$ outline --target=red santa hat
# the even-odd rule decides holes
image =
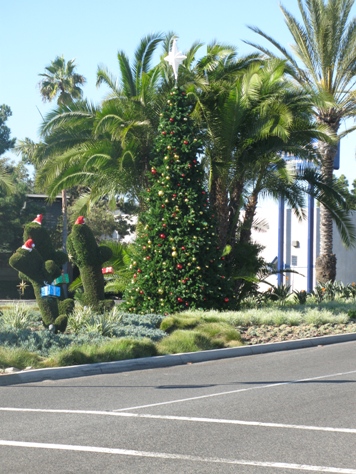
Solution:
[[[79,216],[75,222],[75,224],[85,224],[85,220],[84,216]]]
[[[21,248],[26,250],[30,252],[32,251],[32,250],[35,246],[35,244],[33,240],[32,239],[28,239]]]
[[[31,222],[34,222],[40,225],[42,224],[43,214],[38,214],[37,217]]]

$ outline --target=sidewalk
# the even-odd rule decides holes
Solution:
[[[88,364],[66,367],[36,369],[23,371],[12,374],[4,374],[0,375],[0,386],[7,386],[17,384],[39,382],[46,380],[56,380],[87,376],[94,375],[116,373],[138,370],[167,367],[215,360],[281,351],[313,347],[346,342],[356,341],[356,333],[350,333],[341,335],[329,336],[325,336],[291,341],[266,344],[251,345],[241,347],[212,350],[190,353],[177,354],[103,363]]]

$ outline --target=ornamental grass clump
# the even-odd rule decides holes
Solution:
[[[4,370],[8,367],[15,367],[18,369],[22,370],[28,367],[41,367],[43,359],[41,356],[35,353],[32,353],[25,349],[20,347],[14,347],[10,348],[6,347],[0,347],[0,369]]]
[[[15,329],[24,329],[29,328],[34,326],[37,327],[41,322],[41,317],[40,313],[29,306],[24,304],[18,303],[17,304],[6,306],[0,313],[0,328],[3,327]]]
[[[136,339],[115,339],[109,340],[101,344],[92,344],[74,345],[51,356],[46,362],[47,366],[66,366],[92,363],[107,362],[131,359],[155,356],[157,352],[155,344],[151,341],[147,339],[137,340]]]
[[[204,350],[218,349],[222,347],[221,343],[211,340],[206,336],[195,330],[176,330],[170,335],[160,341],[157,345],[157,347],[159,354],[171,354],[191,352],[196,352]]]

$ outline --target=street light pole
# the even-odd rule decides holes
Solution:
[[[66,251],[66,245],[68,233],[67,210],[67,196],[66,191],[64,188],[62,191],[62,223],[63,227],[62,232],[62,249],[65,253]],[[63,278],[63,282],[62,286],[64,294],[64,297],[67,298],[68,296],[68,292],[67,285]],[[68,274],[68,262],[63,263],[63,275]]]
[[[278,229],[278,268],[277,282],[278,286],[282,286],[283,284],[284,257],[284,212],[285,208],[284,201],[284,197],[282,193],[279,198],[279,206]]]
[[[313,286],[314,252],[314,204],[313,189],[313,185],[309,184],[308,207],[308,235],[307,258],[307,292],[310,293],[313,291]]]

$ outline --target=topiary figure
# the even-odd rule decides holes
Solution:
[[[53,297],[41,297],[41,289],[45,283],[50,282],[55,278],[60,275],[61,270],[53,260],[44,260],[39,252],[34,248],[35,246],[33,239],[29,239],[9,258],[9,264],[19,272],[19,278],[27,281],[32,284],[37,303],[41,314],[43,323],[45,327],[58,331],[64,332],[67,325],[67,314],[59,314],[58,303],[57,299]]]
[[[42,316],[42,320],[45,327],[49,327],[55,331],[65,332],[68,316],[73,311],[74,305],[74,301],[70,299],[59,301],[57,297],[45,296],[41,297],[41,288],[46,284],[50,284],[53,280],[61,275],[61,266],[68,261],[67,255],[64,251],[54,249],[49,233],[42,225],[42,214],[39,214],[32,222],[25,225],[24,232],[24,238],[25,244],[11,257],[9,262],[11,266],[20,272],[19,277],[30,282],[33,286],[36,299]]]
[[[79,269],[84,291],[84,303],[93,308],[99,309],[107,306],[107,302],[105,302],[104,285],[105,284],[102,272],[102,264],[111,257],[112,253],[110,248],[102,245],[98,246],[92,231],[86,224],[83,216],[79,216],[77,219],[67,240],[67,248],[71,260]]]
[[[35,242],[36,250],[40,253],[42,257],[45,261],[49,260],[53,261],[60,267],[68,261],[68,257],[66,253],[60,250],[55,250],[52,243],[51,238],[48,232],[42,225],[43,214],[39,214],[32,222],[25,225],[23,237],[24,237],[24,241],[31,239]]]

